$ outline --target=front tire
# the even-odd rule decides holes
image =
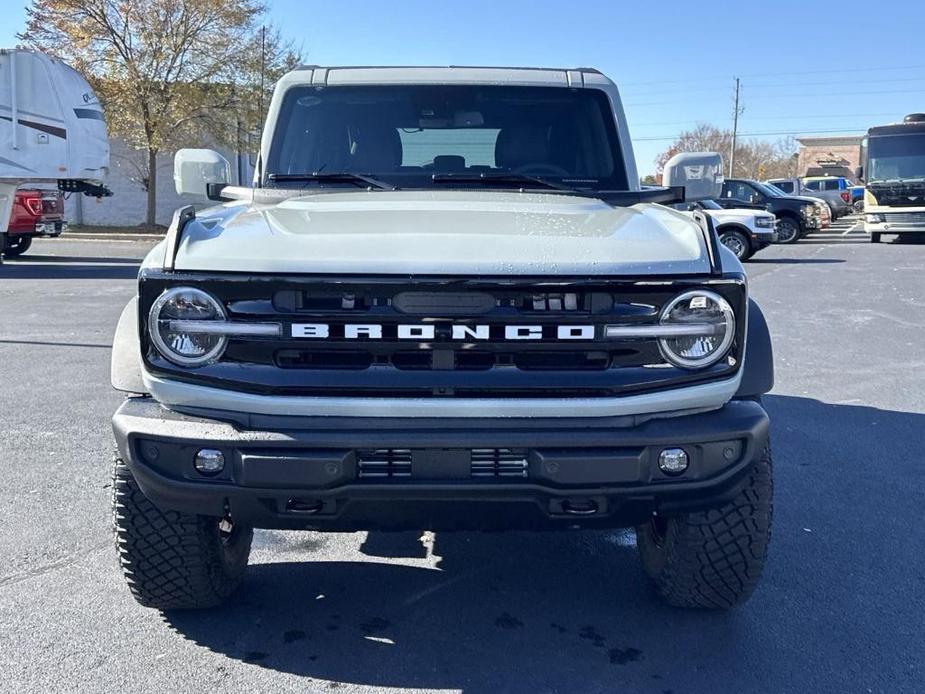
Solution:
[[[636,528],[638,548],[644,569],[665,601],[676,607],[708,609],[726,609],[745,602],[755,589],[765,564],[770,537],[773,488],[770,449],[766,448],[754,464],[744,485],[734,498],[720,508],[668,517],[654,517],[650,524]]]
[[[728,230],[720,233],[719,239],[721,243],[731,250],[740,261],[743,261],[751,255],[749,242],[746,236],[740,232],[735,230]]]
[[[7,235],[7,241],[3,253],[6,257],[17,257],[25,253],[31,247],[33,239],[29,236],[17,235]]]
[[[779,219],[777,224],[778,238],[778,243],[789,244],[794,243],[799,239],[801,231],[800,226],[796,221],[787,217]]]
[[[121,459],[116,458],[113,470],[113,522],[117,549],[123,574],[135,599],[144,606],[161,610],[206,608],[218,605],[226,600],[241,583],[248,561],[253,534],[253,528],[231,524],[226,520],[214,517],[160,510],[144,496],[130,470]]]
[[[870,242],[873,243],[880,243],[881,239],[881,233],[876,232],[872,232],[870,235]]]

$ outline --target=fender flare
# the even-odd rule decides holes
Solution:
[[[133,297],[124,308],[119,319],[114,337],[111,358],[111,384],[117,390],[138,394],[148,394],[142,378],[142,364],[140,346],[138,334],[138,297]]]
[[[769,329],[763,313],[757,303],[749,298],[748,307],[747,330],[746,345],[742,378],[735,398],[744,399],[755,399],[768,392],[773,388],[774,380],[773,350]]]

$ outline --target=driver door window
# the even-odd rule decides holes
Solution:
[[[752,196],[757,195],[757,191],[751,186],[742,182],[729,182],[724,185],[723,196],[729,199],[739,200],[750,204]]]

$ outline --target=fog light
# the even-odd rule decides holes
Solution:
[[[677,475],[682,473],[688,468],[689,460],[687,453],[683,449],[677,448],[669,448],[662,451],[659,456],[658,463],[660,470],[664,473],[670,475]]]
[[[225,460],[222,452],[214,449],[202,449],[197,452],[194,461],[194,467],[200,473],[206,475],[213,475],[223,471]]]

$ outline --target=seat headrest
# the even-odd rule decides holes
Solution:
[[[403,154],[401,140],[398,132],[394,127],[373,123],[369,123],[353,129],[350,156],[350,170],[361,173],[366,172],[373,173],[377,172],[392,171],[401,166]]]
[[[531,164],[550,163],[550,149],[548,128],[540,126],[521,125],[502,129],[497,138],[495,149],[495,157],[496,165],[501,168],[514,169]]]

